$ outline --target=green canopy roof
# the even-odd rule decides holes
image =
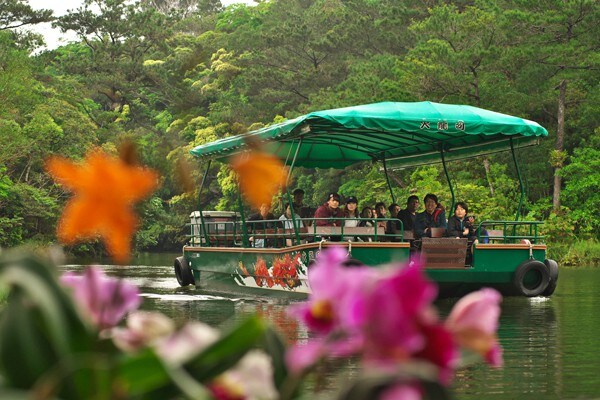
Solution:
[[[385,160],[393,166],[417,165],[439,161],[442,149],[447,160],[465,158],[480,154],[500,151],[509,148],[511,139],[515,148],[536,143],[537,138],[548,135],[546,129],[532,121],[465,105],[455,105],[426,102],[403,103],[399,102],[383,102],[314,112],[277,124],[241,135],[225,138],[194,148],[191,153],[200,157],[222,159],[246,150],[248,141],[264,143],[266,148],[289,164],[297,153],[295,165],[307,167],[326,167],[341,168],[357,162]]]

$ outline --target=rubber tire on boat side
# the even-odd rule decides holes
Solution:
[[[550,280],[550,272],[544,263],[536,260],[527,260],[519,265],[514,273],[513,284],[518,293],[528,297],[533,297],[541,295],[548,287]],[[524,280],[526,276],[530,271],[536,271],[539,273],[540,277],[539,283],[534,287],[530,288],[526,286]]]
[[[174,260],[174,267],[175,273],[178,283],[182,286],[187,286],[196,283],[190,266],[186,259],[182,255]]]
[[[551,259],[546,259],[544,262],[545,266],[548,268],[550,280],[548,286],[541,295],[545,296],[551,296],[554,292],[556,290],[559,272],[559,268],[557,262]]]

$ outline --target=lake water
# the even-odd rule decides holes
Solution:
[[[588,269],[561,269],[558,288],[552,298],[530,298],[508,297],[503,300],[499,333],[500,341],[504,349],[504,368],[492,369],[480,364],[458,371],[453,386],[455,399],[592,399],[600,397],[600,270]],[[230,299],[200,295],[193,287],[179,288],[173,272],[172,262],[176,254],[148,254],[138,257],[136,266],[103,266],[110,275],[123,277],[139,286],[145,298],[142,308],[160,311],[181,322],[188,319],[198,319],[211,325],[224,327],[237,322],[254,313],[260,313],[275,324],[288,340],[305,340],[308,333],[285,313],[286,303],[259,301],[252,299]],[[343,380],[356,373],[356,366],[347,362],[333,373],[326,373],[320,385],[333,389]],[[456,299],[438,302],[442,314],[448,313]],[[79,265],[67,265],[62,270],[80,270]]]

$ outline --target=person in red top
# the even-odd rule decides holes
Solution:
[[[314,215],[314,218],[330,218],[328,219],[317,219],[315,222],[317,226],[341,226],[341,222],[338,218],[342,217],[342,213],[339,208],[340,201],[340,197],[338,193],[333,192],[328,195],[327,201],[317,209]]]

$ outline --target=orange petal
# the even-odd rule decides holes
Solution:
[[[260,205],[264,203],[270,204],[273,196],[277,193],[280,187],[286,182],[287,170],[278,158],[270,154],[258,151],[254,151],[235,157],[231,162],[231,166],[238,176],[241,189],[250,204],[256,208],[260,208]]]
[[[117,157],[112,157],[98,150],[89,152],[81,166],[62,158],[55,157],[48,160],[46,167],[50,174],[59,182],[75,193],[66,206],[58,226],[58,238],[64,242],[70,244],[82,240],[99,237],[105,242],[108,251],[118,262],[124,262],[129,258],[131,241],[137,225],[137,219],[131,208],[132,204],[150,194],[158,185],[158,176],[154,171],[140,167],[127,164]]]
[[[92,204],[88,202],[83,202],[76,198],[69,201],[65,207],[61,218],[58,225],[58,236],[60,240],[68,244],[72,244],[83,239],[90,238],[97,236],[98,231],[95,227],[100,216],[96,211],[96,207]]]
[[[48,159],[45,164],[45,168],[56,181],[71,190],[76,187],[81,178],[81,167],[75,164],[69,160],[63,157],[53,156]]]

